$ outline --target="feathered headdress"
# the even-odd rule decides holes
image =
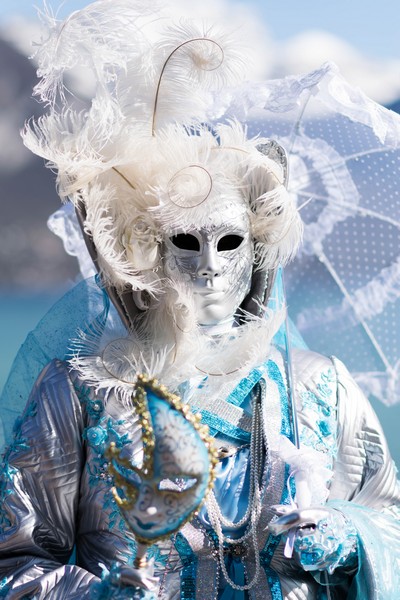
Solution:
[[[218,210],[222,197],[241,205],[248,216],[255,248],[255,267],[254,284],[244,308],[249,308],[255,294],[254,307],[263,301],[264,273],[289,260],[296,250],[301,236],[301,223],[295,206],[286,189],[287,164],[284,152],[278,144],[265,138],[248,139],[245,128],[236,120],[219,120],[213,111],[214,99],[222,89],[231,89],[241,80],[245,66],[244,53],[233,37],[225,32],[183,21],[174,26],[144,0],[98,0],[61,23],[48,16],[49,35],[36,54],[41,80],[34,91],[48,106],[48,114],[36,122],[29,122],[24,132],[24,142],[34,152],[45,158],[51,168],[56,169],[58,190],[62,199],[69,199],[77,208],[86,238],[103,281],[129,328],[133,328],[138,302],[132,302],[138,292],[146,295],[146,307],[153,313],[146,326],[157,336],[155,314],[169,314],[173,323],[187,313],[187,323],[191,324],[190,300],[178,290],[171,290],[164,278],[161,249],[163,232],[204,225],[211,210]],[[75,110],[65,82],[67,71],[79,67],[90,70],[94,85],[89,108]]]

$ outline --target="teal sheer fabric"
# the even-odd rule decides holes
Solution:
[[[55,303],[34,329],[28,335],[17,354],[0,398],[0,453],[11,440],[14,423],[23,410],[35,381],[42,370],[54,357],[65,361],[70,357],[72,341],[78,338],[80,330],[86,331],[95,326],[97,332],[101,331],[109,320],[118,321],[119,327],[121,323],[117,313],[106,293],[101,287],[97,276],[80,282]],[[277,333],[274,339],[276,345],[287,351],[287,332],[289,331],[290,343],[292,347],[306,348],[305,344],[295,327],[289,320]],[[272,310],[279,308],[284,302],[282,271],[278,270],[269,305]]]
[[[22,412],[29,397],[33,385],[43,368],[54,358],[65,360],[70,356],[71,341],[77,338],[79,330],[85,330],[94,322],[104,327],[110,311],[110,305],[107,295],[99,286],[95,277],[81,282],[69,291],[58,301],[54,305],[41,320],[33,331],[29,333],[17,354],[0,398],[0,452],[10,442],[15,421]]]

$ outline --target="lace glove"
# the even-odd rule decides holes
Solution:
[[[274,535],[278,535],[293,532],[294,536],[294,558],[305,571],[327,571],[330,575],[340,566],[350,571],[357,567],[357,532],[351,523],[338,510],[328,507],[293,510],[288,506],[280,506],[275,509],[279,516],[271,521],[268,527]]]
[[[113,564],[109,572],[105,567],[103,570],[101,581],[92,585],[90,600],[154,600],[156,597],[154,592],[159,579],[153,576],[154,566],[154,562],[150,560],[146,567],[142,567],[139,569],[121,564],[117,562]]]

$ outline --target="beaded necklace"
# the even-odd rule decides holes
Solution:
[[[269,461],[268,448],[264,439],[262,424],[261,400],[258,395],[254,400],[250,444],[250,487],[248,504],[245,513],[242,518],[237,521],[231,521],[224,516],[213,491],[211,491],[206,502],[206,506],[210,521],[218,541],[218,549],[217,558],[219,566],[229,586],[238,591],[250,590],[257,583],[260,573],[260,561],[258,549],[257,528],[261,513],[261,503],[262,493],[261,484],[263,468],[263,456],[265,456],[265,466]],[[229,576],[225,563],[224,556],[228,546],[232,554],[239,557],[243,555],[242,546],[249,538],[254,551],[255,561],[255,572],[251,581],[244,585],[237,585]],[[223,527],[237,531],[247,523],[246,530],[240,538],[233,538],[223,533]],[[200,526],[209,538],[210,532],[200,524]]]

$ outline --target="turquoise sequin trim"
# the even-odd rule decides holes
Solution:
[[[291,420],[286,387],[282,377],[282,375],[277,364],[271,360],[267,362],[267,375],[274,381],[278,388],[281,402],[281,434],[285,436],[293,442],[293,433],[291,425]]]
[[[10,589],[8,583],[7,577],[4,577],[0,582],[0,598],[4,598],[7,596],[8,592]]]
[[[175,540],[175,547],[183,565],[180,576],[181,580],[180,595],[180,600],[195,600],[196,594],[196,582],[197,562],[197,558],[186,539],[181,533],[177,533]]]
[[[214,437],[219,434],[222,434],[243,443],[250,443],[250,433],[224,420],[216,414],[206,410],[202,410],[202,423],[208,425],[210,435]],[[242,379],[237,386],[226,399],[227,403],[240,407],[243,406],[256,385],[260,380],[264,373],[263,367],[253,369],[247,377]]]
[[[214,436],[221,433],[242,442],[249,443],[250,439],[250,434],[242,429],[235,426],[228,422],[223,420],[216,415],[206,410],[201,410],[202,418],[202,423],[209,426],[209,431],[210,435]]]
[[[263,370],[259,368],[255,368],[250,372],[248,376],[242,379],[237,386],[226,399],[227,402],[236,406],[242,406],[248,394],[252,391],[254,387],[259,381],[263,375]]]

